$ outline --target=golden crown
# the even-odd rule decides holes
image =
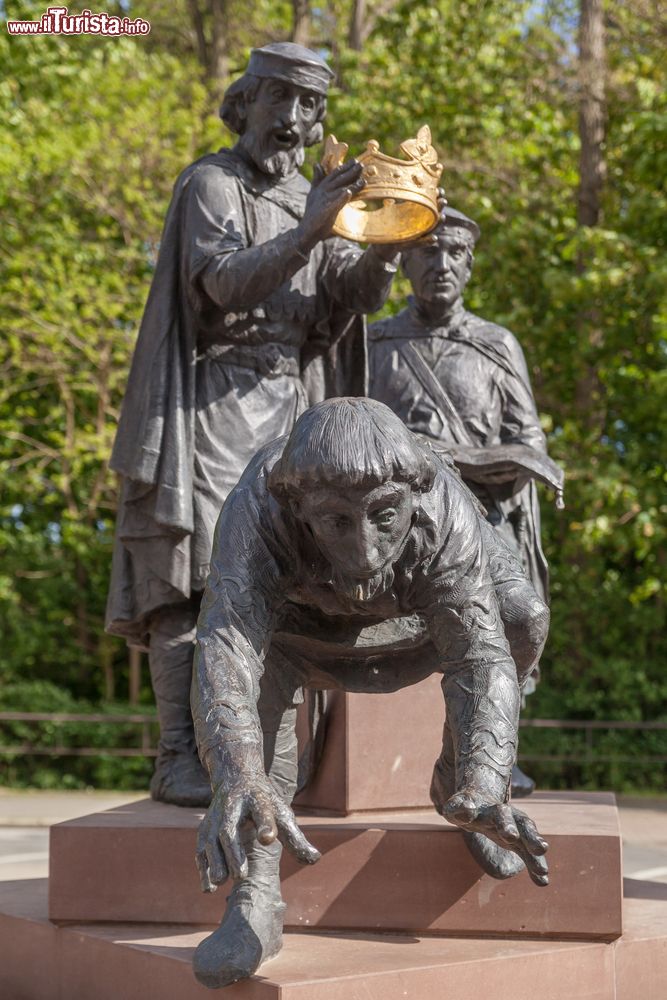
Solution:
[[[361,175],[366,184],[358,198],[348,203],[338,214],[333,229],[336,234],[358,242],[371,243],[397,243],[409,241],[427,233],[435,226],[439,218],[438,199],[438,184],[443,168],[431,143],[431,133],[428,124],[419,129],[416,137],[403,142],[399,148],[407,159],[395,158],[382,153],[377,140],[370,140],[365,151],[356,158],[363,168]],[[348,145],[330,134],[326,140],[321,165],[327,174],[343,163],[349,150]]]

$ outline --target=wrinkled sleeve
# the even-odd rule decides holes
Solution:
[[[266,508],[266,497],[244,483],[244,477],[225,502],[216,528],[211,565],[198,623],[192,687],[192,709],[199,754],[203,761],[208,751],[231,740],[262,744],[262,736],[257,707],[264,658],[270,642],[276,614],[281,604],[281,572],[277,558],[277,543]]]
[[[468,496],[451,480],[442,495],[442,521],[441,544],[421,579],[415,595],[416,609],[424,615],[431,638],[442,658],[443,684],[448,719],[456,750],[456,789],[483,786],[502,802],[507,793],[512,765],[515,760],[520,699],[516,670],[505,635],[476,510]]]
[[[205,294],[210,301],[230,312],[248,311],[261,303],[305,264],[308,258],[299,249],[295,227],[263,243],[253,246],[253,235],[248,233],[239,181],[217,167],[209,165],[201,169],[191,182],[185,212],[185,240],[190,284],[196,295]]]
[[[502,425],[500,435],[502,444],[516,443],[528,445],[546,454],[546,438],[541,428],[524,355],[519,343],[513,336],[509,335],[508,345],[510,349],[513,374],[504,371],[500,387],[503,409]]]
[[[398,267],[382,259],[371,244],[365,252],[355,243],[334,237],[325,241],[323,262],[322,281],[332,299],[353,312],[367,314],[375,312],[382,308],[390,292],[392,281]]]

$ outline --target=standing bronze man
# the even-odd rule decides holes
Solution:
[[[415,295],[398,315],[372,325],[369,331],[369,395],[389,405],[412,429],[442,443],[487,511],[488,519],[520,558],[538,595],[548,602],[548,568],[540,541],[540,512],[535,480],[542,480],[561,494],[563,473],[548,457],[522,350],[513,333],[470,312],[464,308],[463,295],[472,271],[474,247],[480,231],[476,223],[462,213],[448,207],[434,231],[438,242],[404,253],[403,267]],[[512,783],[513,795],[530,794],[534,783],[515,767]],[[535,678],[525,678],[524,694],[534,687]]]
[[[307,147],[320,141],[331,70],[316,53],[292,43],[275,43],[253,51],[245,74],[227,89],[220,112],[224,122],[239,136],[235,146],[195,161],[178,179],[166,220],[160,251],[132,365],[111,464],[123,479],[107,617],[108,629],[147,649],[160,722],[159,756],[150,789],[154,799],[184,805],[202,805],[210,800],[210,785],[196,757],[189,701],[195,624],[208,571],[214,526],[223,501],[258,448],[289,429],[307,405],[331,393],[360,391],[349,373],[363,374],[363,350],[357,317],[380,308],[388,294],[398,258],[393,247],[372,247],[363,253],[358,246],[329,236],[337,213],[363,188],[360,165],[351,160],[324,178],[320,171],[312,188],[299,171]]]

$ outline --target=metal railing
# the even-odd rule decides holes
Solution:
[[[99,756],[126,757],[157,757],[157,750],[151,737],[151,726],[158,727],[158,721],[155,715],[136,713],[127,714],[19,712],[3,711],[0,715],[0,728],[3,722],[25,722],[29,723],[48,722],[56,724],[77,723],[140,725],[140,745],[136,747],[84,747],[56,746],[36,746],[31,743],[8,745],[0,745],[0,755],[7,756],[21,755],[94,757]]]
[[[25,722],[30,723],[47,722],[58,724],[73,722],[135,725],[140,727],[140,745],[136,747],[99,747],[37,746],[29,742],[12,745],[0,745],[0,756],[20,755],[93,757],[98,756],[129,757],[156,757],[157,750],[151,735],[151,727],[157,729],[158,721],[155,715],[137,713],[125,714],[101,714],[26,712],[1,711],[0,716],[0,728],[3,722]],[[522,719],[519,724],[523,728],[584,730],[585,734],[585,755],[531,754],[519,754],[521,761],[588,764],[593,763],[644,763],[667,764],[667,755],[631,756],[595,755],[593,735],[597,730],[667,731],[667,721],[584,720],[538,719]]]
[[[610,755],[599,755],[594,752],[593,731],[608,730],[667,731],[667,721],[590,720],[520,719],[521,728],[585,730],[585,755],[563,754],[519,754],[519,760],[523,762],[547,762],[581,764],[604,763],[638,763],[663,764],[667,763],[667,755],[630,756]]]

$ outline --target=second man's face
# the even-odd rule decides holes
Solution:
[[[413,250],[406,254],[404,261],[404,270],[410,281],[417,300],[431,304],[440,304],[446,307],[453,305],[462,295],[471,274],[471,252],[469,239],[465,231],[454,229],[446,229],[437,234],[437,241],[434,245]]]

